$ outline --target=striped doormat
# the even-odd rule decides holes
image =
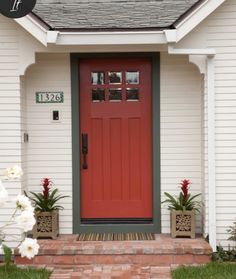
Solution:
[[[138,241],[151,240],[155,240],[155,237],[153,233],[82,233],[78,235],[78,237],[77,241]]]

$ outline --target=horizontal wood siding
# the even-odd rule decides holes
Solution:
[[[194,48],[198,47],[203,48],[212,48],[216,50],[215,63],[215,81],[216,112],[215,116],[216,120],[216,211],[217,233],[217,243],[227,247],[229,243],[227,240],[229,236],[226,230],[234,223],[236,216],[236,193],[235,189],[236,169],[236,76],[236,4],[235,0],[228,0],[223,4],[205,20],[189,35],[181,42],[181,47],[186,48]],[[203,105],[204,115],[202,124],[204,150],[203,153],[203,162],[205,179],[203,185],[205,189],[205,205],[206,213],[204,225],[206,234],[208,233],[208,185],[207,176],[208,172],[207,157],[207,89],[206,87]],[[196,47],[196,40],[198,43]]]
[[[205,23],[208,31],[207,47],[215,48],[217,52],[216,59],[216,182],[217,226],[217,239],[220,244],[225,246],[229,245],[227,239],[229,236],[226,231],[235,221],[236,215],[236,193],[235,189],[236,173],[236,2],[233,0],[229,0],[219,8],[218,8],[214,14],[209,17]]]
[[[176,56],[163,53],[161,55],[161,185],[162,201],[164,198],[164,192],[167,191],[173,194],[178,194],[180,190],[179,184],[182,179],[186,178],[192,180],[191,190],[193,194],[201,192],[201,114],[201,77],[199,71],[194,65],[189,63],[187,56]],[[166,206],[162,206],[162,232],[166,233],[170,232],[170,227],[169,212],[166,208]],[[201,232],[202,227],[201,222],[201,217],[198,213],[197,218],[197,231]]]
[[[21,96],[20,79],[18,73],[19,56],[18,43],[18,38],[17,25],[11,20],[0,15],[0,177],[4,169],[13,165],[21,165],[22,161],[21,142]],[[4,185],[9,193],[12,201],[18,193],[21,193],[21,182],[8,182],[4,181]],[[3,225],[6,220],[9,220],[10,215],[13,211],[14,203],[10,202],[5,207],[0,209],[0,226]],[[9,229],[9,234],[15,234],[16,232],[15,228]],[[18,230],[17,233],[21,233]]]
[[[27,100],[27,130],[29,134],[29,142],[27,145],[27,173],[28,189],[31,191],[42,191],[40,184],[43,177],[48,177],[54,182],[54,186],[59,188],[61,194],[70,195],[59,203],[66,209],[60,212],[60,233],[66,234],[72,232],[72,164],[71,129],[71,108],[70,85],[70,69],[69,54],[42,54],[36,56],[36,64],[29,67],[25,76]],[[36,104],[36,100],[35,95],[36,91],[63,91],[65,99],[64,104]],[[60,110],[61,121],[57,123],[52,121],[52,110]]]

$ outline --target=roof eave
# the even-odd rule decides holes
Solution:
[[[70,45],[79,45],[86,43],[92,45],[108,43],[109,44],[143,44],[144,42],[148,44],[159,44],[174,43],[178,42],[188,34],[218,7],[227,0],[201,0],[178,19],[172,26],[155,29],[140,29],[118,30],[112,29],[100,30],[88,30],[68,29],[70,30],[62,29],[54,29],[39,17],[33,13],[19,19],[14,20],[45,46],[49,44]],[[99,39],[98,35],[102,35]]]
[[[156,44],[166,44],[166,38],[163,30],[132,29],[132,30],[93,30],[86,30],[80,31],[72,29],[70,30],[61,29],[57,30],[52,28],[38,17],[37,17],[32,13],[20,19],[14,19],[18,24],[27,31],[40,42],[45,46],[48,46],[49,44],[60,45],[115,45],[121,45]]]

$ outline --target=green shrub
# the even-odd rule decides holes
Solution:
[[[212,260],[218,262],[228,262],[226,261],[235,262],[236,260],[236,249],[229,246],[227,251],[222,246],[217,246],[217,251],[212,254]]]

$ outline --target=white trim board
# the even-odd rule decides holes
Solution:
[[[28,15],[26,16],[21,18],[15,19],[13,20],[16,22],[23,28],[28,32],[41,43],[45,46],[47,46],[47,32],[48,30],[41,24],[35,20],[32,16]]]
[[[176,24],[176,42],[178,42],[184,37],[188,34],[205,19],[221,5],[227,0],[207,0],[204,2],[190,13],[185,19],[180,22]]]

